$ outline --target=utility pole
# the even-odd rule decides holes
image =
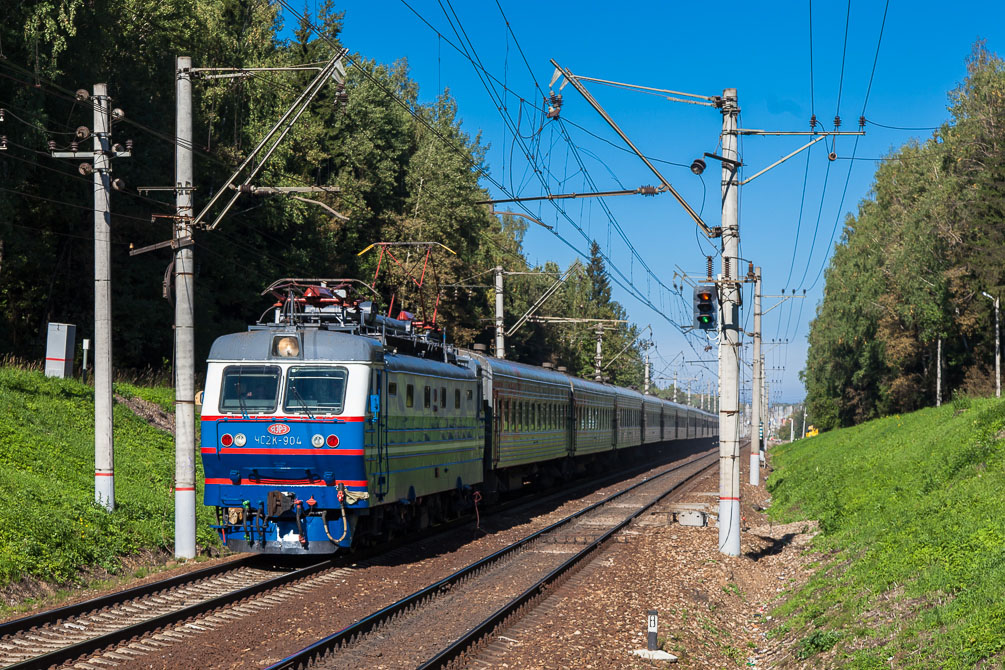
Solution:
[[[74,141],[70,152],[50,151],[53,158],[86,158],[92,160],[92,164],[82,163],[78,170],[83,174],[92,174],[94,187],[94,287],[95,291],[94,374],[95,411],[94,422],[95,456],[95,501],[110,512],[115,508],[114,483],[114,448],[112,406],[111,266],[110,233],[110,194],[113,187],[111,157],[130,157],[130,151],[111,145],[111,100],[107,93],[107,83],[93,84],[92,102],[93,110],[93,146],[91,152],[79,152]],[[77,139],[87,139],[87,128],[77,130]],[[77,100],[86,101],[88,97],[86,90],[79,90]]]
[[[111,167],[107,152],[110,148],[111,115],[106,83],[93,85],[93,142],[95,301],[95,500],[109,511],[114,510],[114,455],[112,401],[112,382],[110,216]]]
[[[761,397],[761,403],[760,412],[758,419],[761,427],[760,431],[762,445],[759,451],[759,455],[763,453],[764,434],[767,429],[768,419],[767,384],[766,373],[766,362],[763,352],[759,360],[760,370],[760,385],[758,390]]]
[[[677,371],[674,371],[673,382],[673,401],[675,404],[678,400],[678,395],[677,378],[678,376]]]
[[[941,406],[942,396],[942,339],[940,335],[937,344],[937,378],[936,401],[937,407]]]
[[[794,411],[790,418],[790,442],[791,444],[794,440],[794,420],[795,416]]]
[[[986,292],[982,291],[982,295],[994,301],[995,317],[995,364],[996,386],[996,397],[1001,398],[1000,349],[1000,339],[999,316],[1000,298],[992,296]]]
[[[599,382],[602,380],[601,368],[602,358],[602,347],[603,327],[602,323],[598,323],[596,329],[596,342],[595,365],[595,380]]]
[[[765,415],[764,423],[765,427],[765,445],[767,441],[767,437],[770,433],[771,423],[770,385],[765,374],[765,383],[763,408]]]
[[[752,427],[749,475],[749,483],[757,486],[760,482],[760,459],[763,448],[763,422],[761,418],[761,381],[763,374],[763,367],[761,361],[761,341],[762,337],[761,328],[761,266],[754,269],[755,275],[753,326],[754,330],[753,336],[752,413],[757,425]]]
[[[687,390],[687,396],[686,405],[690,407],[691,405],[691,381],[690,379],[686,381],[688,381]]]
[[[494,270],[495,274],[495,356],[501,359],[505,359],[504,309],[503,278],[503,268],[497,265]]]
[[[175,176],[176,211],[173,239],[176,243],[174,263],[175,307],[175,494],[175,557],[183,559],[194,558],[196,549],[195,440],[194,398],[195,394],[194,317],[194,269],[191,225],[194,201],[193,144],[191,56],[178,56],[176,64],[176,137]]]
[[[804,399],[804,403],[802,429],[802,436],[803,440],[806,436],[806,430],[807,406],[806,399]]]
[[[176,60],[176,129],[175,184],[169,189],[175,191],[176,211],[173,218],[173,239],[130,251],[131,256],[170,246],[174,252],[175,318],[175,405],[176,409],[175,462],[175,556],[182,559],[195,557],[195,429],[194,406],[195,393],[194,326],[194,272],[192,231],[199,225],[206,226],[207,213],[227,193],[233,191],[233,195],[207,228],[213,230],[243,193],[315,192],[315,187],[276,188],[255,186],[250,184],[329,78],[341,84],[344,79],[344,69],[340,62],[347,50],[341,49],[324,67],[310,66],[287,68],[251,68],[255,70],[318,70],[317,74],[305,90],[211,198],[200,213],[194,217],[194,204],[192,94],[192,73],[226,70],[230,73],[218,76],[244,76],[246,72],[233,73],[234,68],[191,68],[191,57],[179,56]],[[243,183],[235,185],[235,181],[251,166]]]
[[[721,305],[719,357],[720,401],[719,419],[720,447],[719,551],[727,555],[736,556],[740,555],[740,506],[738,426],[739,416],[739,286],[736,279],[739,258],[738,201],[738,183],[737,120],[739,112],[736,88],[723,90],[721,111],[723,120],[721,137],[722,155],[722,192],[721,235],[722,247],[720,285]]]
[[[650,384],[650,358],[647,350],[645,355],[644,382],[644,394],[647,395],[649,394]]]

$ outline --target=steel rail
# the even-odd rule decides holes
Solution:
[[[144,635],[163,627],[193,617],[201,615],[218,608],[304,578],[328,569],[333,564],[329,558],[313,565],[246,587],[134,624],[7,666],[4,670],[43,670],[112,646],[118,645],[136,636]],[[205,577],[210,571],[223,572],[214,567],[195,574]],[[157,583],[162,591],[166,583],[179,579],[172,578]],[[107,604],[118,604],[123,603],[122,594],[114,594],[119,599]],[[155,585],[149,585],[124,592],[131,593]],[[5,625],[10,625],[32,619],[28,617]],[[236,561],[243,564],[256,556]],[[71,606],[57,611],[61,612],[79,606]],[[110,596],[87,602],[107,600]]]
[[[517,541],[504,548],[457,571],[445,578],[417,591],[337,632],[314,643],[266,668],[266,670],[290,670],[304,667],[353,639],[371,632],[391,619],[397,614],[403,612],[429,598],[449,591],[452,587],[549,533],[566,525],[612,501],[660,478],[692,465],[698,461],[718,456],[714,454],[671,467],[653,476],[611,495]],[[622,523],[628,523],[649,506],[647,506]],[[657,502],[677,488],[679,484],[660,496]],[[439,660],[445,654],[445,650],[436,655]],[[607,533],[602,537],[607,538],[611,533]],[[700,471],[713,466],[715,462]]]
[[[572,556],[518,596],[492,614],[462,637],[441,651],[431,659],[419,666],[417,670],[433,670],[447,667],[466,653],[468,649],[483,639],[491,635],[500,624],[526,604],[543,595],[550,586],[582,561],[597,551],[619,532],[642,514],[660,502],[683,485],[716,465],[718,454],[713,454],[703,459],[710,459],[714,461],[683,480],[673,485],[654,500],[643,506]],[[639,484],[652,482],[655,477]]]
[[[238,559],[200,570],[153,582],[114,593],[2,623],[0,623],[0,638],[40,626],[48,625],[61,620],[120,604],[130,600],[201,579],[246,566],[255,556],[249,555]]]

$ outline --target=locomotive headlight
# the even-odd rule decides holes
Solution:
[[[299,342],[296,336],[283,336],[276,339],[274,347],[275,354],[282,357],[299,357]]]
[[[315,434],[311,440],[312,445],[316,448],[321,448],[325,443],[325,438],[319,434]]]
[[[246,436],[242,433],[237,433],[234,437],[234,445],[238,447],[242,447],[246,445],[247,440]]]

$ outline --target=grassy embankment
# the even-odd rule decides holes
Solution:
[[[75,583],[94,569],[117,573],[124,557],[173,547],[173,501],[174,443],[172,435],[151,426],[124,406],[116,404],[114,411],[116,509],[111,515],[94,504],[93,389],[74,380],[48,379],[40,372],[0,366],[0,582],[0,589],[26,579],[59,584]],[[146,388],[116,383],[116,393],[139,396],[172,411],[173,390],[163,388]],[[211,519],[206,507],[197,506],[199,545],[219,545],[207,526]],[[201,501],[201,465],[197,459],[197,484]]]
[[[1000,667],[1005,659],[1005,418],[1005,401],[959,399],[946,406],[881,419],[773,448],[772,457],[775,470],[767,484],[773,495],[772,515],[778,520],[819,519],[823,530],[815,548],[829,553],[808,585],[792,594],[777,612],[784,623],[776,634],[797,636],[796,654],[809,665],[822,664],[846,668],[953,668]]]

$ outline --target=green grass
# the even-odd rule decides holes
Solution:
[[[166,386],[142,386],[131,383],[123,382],[116,382],[113,386],[115,392],[127,398],[137,397],[157,405],[166,412],[173,413],[175,408],[175,402],[174,389]]]
[[[114,407],[116,510],[111,514],[94,504],[93,389],[74,380],[47,379],[40,372],[0,366],[0,587],[29,577],[57,584],[75,583],[88,569],[99,568],[115,573],[121,569],[120,558],[146,550],[173,548],[173,503],[174,437],[150,426],[121,404]],[[197,506],[198,542],[203,546],[219,544],[209,527],[209,512],[201,504]],[[134,395],[151,394],[150,399],[164,397],[163,389],[135,389]],[[201,465],[196,458],[198,497],[201,501]]]
[[[781,521],[817,518],[823,531],[815,547],[829,554],[812,579],[778,609],[785,631],[804,631],[798,650],[802,659],[833,648],[841,668],[890,668],[889,657],[897,668],[972,668],[984,659],[998,664],[1005,653],[1005,494],[1005,401],[957,399],[950,405],[882,419],[777,447],[771,452],[775,469],[767,485],[773,495],[772,516]]]

